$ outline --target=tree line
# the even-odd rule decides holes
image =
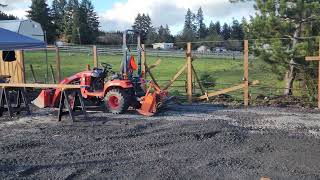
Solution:
[[[301,87],[309,97],[316,94],[317,89],[315,80],[318,68],[315,62],[306,62],[303,58],[307,55],[313,55],[318,51],[317,42],[313,39],[306,40],[306,37],[314,37],[320,35],[320,2],[317,0],[254,0],[257,13],[249,19],[242,19],[240,23],[238,20],[234,19],[230,25],[225,22],[222,26],[219,21],[215,22],[211,22],[208,27],[204,22],[204,13],[200,7],[195,14],[189,8],[185,16],[185,20],[183,30],[178,34],[173,37],[167,24],[157,27],[153,27],[151,17],[147,14],[137,14],[132,28],[141,32],[143,43],[150,44],[157,42],[172,42],[178,44],[184,44],[178,42],[186,42],[203,41],[203,44],[209,46],[223,46],[231,50],[242,50],[242,39],[252,39],[250,48],[254,53],[256,57],[261,59],[270,64],[273,72],[279,75],[279,79],[284,80],[285,84],[284,89],[284,95],[292,95],[295,80],[301,81]],[[32,0],[32,4],[28,13],[28,17],[40,23],[47,33],[48,42],[52,42],[56,39],[62,39],[72,43],[93,43],[97,40],[108,44],[121,44],[121,32],[99,32],[99,23],[97,15],[90,0],[83,0],[80,2],[77,0],[53,0],[51,8],[46,4],[46,0]],[[11,15],[6,15],[0,12],[0,19],[16,19]],[[229,0],[233,3],[246,3],[251,0]],[[234,41],[227,40],[239,40],[238,44]]]
[[[244,37],[243,27],[242,25],[245,20],[244,18],[242,23],[235,19],[233,19],[231,25],[225,23],[221,26],[219,21],[215,22],[211,22],[208,28],[204,22],[204,14],[202,8],[200,7],[195,15],[189,8],[187,11],[185,16],[185,20],[184,27],[181,33],[180,33],[175,36],[172,35],[168,26],[169,25],[161,25],[158,27],[154,27],[152,24],[152,20],[148,14],[138,14],[133,24],[132,28],[141,32],[142,40],[145,44],[152,44],[157,42],[176,43],[178,47],[181,41],[182,42],[207,41],[224,41],[232,39],[242,40]],[[233,45],[230,43],[224,42],[220,42],[222,43],[217,43],[213,46],[223,46],[229,49],[239,50],[242,45]],[[209,46],[213,44],[205,44]],[[107,35],[112,37],[112,34]]]
[[[43,29],[46,33],[47,40],[50,44],[58,40],[62,40],[69,43],[82,44],[91,44],[96,42],[96,39],[99,33],[99,23],[98,16],[94,9],[94,7],[91,0],[81,0],[81,3],[77,0],[53,0],[51,6],[49,7],[45,0],[32,0],[30,8],[27,12],[27,17],[35,21],[40,23]]]

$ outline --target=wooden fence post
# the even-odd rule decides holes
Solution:
[[[94,67],[98,67],[98,56],[97,47],[95,44],[93,47],[93,59],[94,63],[93,61]]]
[[[21,73],[21,79],[18,79],[18,82],[25,83],[26,83],[25,70],[25,66],[24,51],[22,50],[17,51],[19,52],[20,63]],[[19,75],[18,76],[19,78]]]
[[[244,95],[244,106],[247,108],[249,105],[249,66],[248,68],[249,60],[249,49],[248,40],[245,40],[244,43],[244,89],[243,87]]]
[[[146,63],[146,55],[145,44],[143,44],[141,45],[142,49],[141,57],[142,71],[142,77],[146,79],[146,75],[147,77],[146,72],[146,65],[145,67]]]
[[[61,79],[61,64],[60,60],[61,62],[60,53],[59,47],[54,48],[56,49],[56,78],[58,83],[60,83]]]
[[[188,103],[192,103],[192,91],[193,87],[191,86],[193,86],[192,79],[192,46],[190,41],[188,44],[187,42],[187,54],[186,52],[187,58],[187,93]]]

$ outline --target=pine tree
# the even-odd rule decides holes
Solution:
[[[219,35],[221,34],[221,25],[219,21],[218,20],[215,24],[215,26],[216,30]]]
[[[196,25],[194,24],[194,20],[195,16],[191,11],[189,8],[187,11],[187,14],[185,16],[185,22],[183,32],[181,38],[181,40],[186,41],[194,41],[196,38]]]
[[[71,42],[74,43],[78,44],[81,43],[80,39],[79,35],[80,37],[80,15],[79,4],[78,0],[69,0],[72,2],[73,6],[72,24],[72,31]]]
[[[145,43],[147,44],[151,44],[162,41],[160,39],[159,41],[159,36],[155,28],[152,27],[149,31],[147,35]]]
[[[65,0],[53,0],[52,5],[52,11],[51,9],[52,15],[54,28],[56,29],[56,33],[55,31],[56,36],[60,37],[63,34],[64,30],[64,19],[66,8],[67,1]]]
[[[197,30],[198,38],[201,39],[206,37],[207,35],[207,30],[206,26],[204,22],[204,17],[202,8],[200,7],[198,10],[196,17],[197,23],[197,27],[198,25]]]
[[[162,25],[159,27],[158,34],[159,38],[159,42],[171,42],[173,41],[172,36],[169,29],[168,25],[167,24],[164,28]]]
[[[308,50],[307,54],[311,54],[310,50],[312,50],[309,43],[300,40],[300,37],[307,36],[315,36],[319,35],[319,28],[315,29],[311,28],[316,24],[319,24],[320,1],[288,0],[256,0],[256,8],[258,12],[255,17],[251,20],[250,37],[260,39],[255,42],[256,50],[256,55],[272,65],[274,72],[278,72],[279,76],[282,76],[285,81],[284,94],[287,95],[292,95],[292,91],[293,83],[298,72],[297,65],[304,66],[304,57]],[[269,41],[265,41],[266,38],[274,38]],[[266,44],[270,47],[266,51]],[[288,38],[286,41],[279,38]]]
[[[146,41],[147,40],[147,36],[152,29],[153,28],[152,26],[151,19],[149,15],[143,14],[142,15],[139,13],[136,18],[133,26],[131,27],[135,30],[140,32],[142,42]]]
[[[243,40],[244,36],[244,33],[241,25],[238,20],[234,19],[233,20],[231,28],[231,33],[230,37],[235,40]]]
[[[79,19],[80,14],[79,9],[79,5],[78,0],[69,0],[69,1],[66,7],[66,11],[64,19],[64,26],[65,24],[64,33],[65,39],[67,42],[74,43],[80,43],[79,35],[80,33],[80,17]]]
[[[81,42],[85,44],[90,44],[94,43],[98,35],[99,31],[99,22],[97,14],[94,10],[94,8],[91,1],[89,0],[82,0],[80,7],[80,13],[79,17],[80,19],[80,26]]]
[[[0,11],[0,20],[14,20],[18,18],[13,15],[9,15],[5,13]]]
[[[27,16],[31,19],[41,24],[41,25],[43,29],[46,33],[47,41],[51,43],[52,42],[54,41],[55,35],[54,29],[52,23],[52,18],[50,12],[50,10],[47,5],[46,0],[32,0],[31,3],[30,10],[27,11],[28,15]]]
[[[219,22],[213,23],[211,20],[208,30],[208,34],[211,35],[215,35],[217,36],[221,34],[221,29],[220,24]]]
[[[222,28],[221,35],[222,35],[224,40],[229,40],[231,37],[231,31],[229,25],[226,23],[225,22]]]

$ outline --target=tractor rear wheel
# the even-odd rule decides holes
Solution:
[[[126,92],[124,90],[118,89],[113,89],[106,93],[104,100],[106,107],[111,113],[116,114],[121,114],[125,112],[129,107],[130,103],[130,99]]]

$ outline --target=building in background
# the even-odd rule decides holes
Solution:
[[[35,39],[42,41],[46,41],[45,40],[44,32],[40,24],[34,21],[30,20],[2,20],[4,21],[0,21],[0,28],[6,29],[13,32]]]
[[[154,43],[153,45],[153,49],[157,49],[166,50],[173,49],[174,47],[174,43]]]
[[[210,52],[210,48],[206,46],[203,45],[197,48],[197,52]]]

